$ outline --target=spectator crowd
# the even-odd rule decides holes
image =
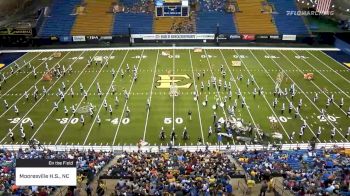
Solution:
[[[211,12],[225,12],[226,1],[218,0],[200,0],[200,6],[202,11]]]
[[[115,188],[115,195],[170,195],[174,194],[179,195],[232,195],[233,191],[232,186],[229,182],[235,171],[235,166],[226,155],[219,152],[200,151],[196,152],[191,152],[179,150],[174,150],[169,152],[155,153],[144,153],[142,152],[124,153],[122,157],[118,159],[117,163],[110,167],[105,176],[119,179]]]
[[[233,155],[240,163],[246,172],[249,180],[252,180],[258,183],[265,181],[269,182],[272,178],[280,176],[283,177],[283,182],[284,188],[291,191],[296,195],[350,195],[350,159],[347,154],[346,156],[343,149],[336,148],[327,150],[323,149],[313,150],[299,150],[284,151],[280,150],[274,151],[250,151],[235,153]]]
[[[261,194],[273,189],[274,177],[281,177],[284,189],[296,195],[350,195],[350,164],[349,151],[339,148],[327,149],[265,150],[259,150],[235,152],[203,151],[191,152],[178,149],[171,149],[159,152],[124,152],[116,157],[111,166],[101,172],[103,168],[115,157],[111,152],[99,152],[91,150],[85,151],[72,150],[64,152],[56,152],[46,149],[35,150],[34,148],[15,151],[0,149],[0,195],[49,195],[57,191],[57,187],[44,186],[46,187],[35,186],[19,187],[15,185],[15,159],[72,159],[76,160],[78,179],[78,183],[87,182],[84,191],[81,186],[68,188],[66,195],[79,195],[82,191],[104,195],[105,186],[102,180],[99,180],[95,191],[90,183],[97,174],[101,173],[101,179],[117,179],[113,195],[188,195],[192,196],[203,195],[233,195],[232,178],[238,177],[237,167],[233,162],[234,158],[245,170],[248,188],[252,188],[256,184],[261,183]]]
[[[193,23],[191,21],[187,21],[183,20],[182,22],[173,22],[171,27],[171,31],[175,33],[193,33],[195,31]]]

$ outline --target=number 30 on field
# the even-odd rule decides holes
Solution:
[[[171,124],[172,122],[172,118],[166,118],[168,117],[164,118],[164,124]],[[178,117],[175,119],[175,123],[180,124],[184,123],[183,122],[183,119],[180,117]]]

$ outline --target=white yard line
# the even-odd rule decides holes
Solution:
[[[201,119],[201,115],[199,107],[199,103],[198,98],[196,101],[198,114],[200,127],[201,131],[202,139],[204,145],[205,143],[205,138],[204,136],[202,123]],[[192,71],[192,77],[194,84],[195,91],[198,93],[198,91],[197,84],[196,84],[194,72],[192,59],[190,50],[188,50],[190,59],[190,63]]]
[[[300,88],[298,84],[294,82],[294,81],[280,65],[272,58],[271,59],[280,69],[295,85],[304,95],[315,108],[320,112],[322,111],[315,105],[315,104],[305,93],[302,89],[303,88]],[[326,118],[327,122],[329,122],[337,131],[346,141],[350,141],[349,140],[345,138],[343,134],[338,130],[332,122],[327,119],[329,118]],[[284,57],[285,58],[291,63],[295,66],[293,62],[288,58],[287,58],[279,51]],[[264,52],[268,55],[270,54],[265,51]]]
[[[109,94],[115,81],[115,80],[118,76],[118,74],[127,56],[129,52],[129,49],[125,54],[122,61],[121,62],[115,75],[114,78],[113,78],[111,83],[107,92],[102,100],[105,100]],[[99,114],[103,106],[103,102],[102,101],[92,123],[92,125],[91,125],[87,135],[84,140],[83,145],[85,145],[91,132],[96,121],[97,117]]]
[[[152,97],[154,85],[155,79],[157,68],[158,61],[159,55],[159,51],[158,49],[157,54],[156,61],[153,72],[153,77],[151,87],[150,93],[149,97],[150,105],[151,106]],[[150,109],[147,109],[147,111],[145,123],[144,129],[143,140],[145,141],[146,134],[147,130],[148,121],[149,117]]]
[[[1,114],[0,117],[1,118],[15,105],[24,97],[24,93],[9,107],[8,108],[8,109]],[[39,76],[39,80],[33,84],[27,91],[29,95],[30,92],[29,91],[40,82],[42,81]],[[70,52],[66,53],[67,54],[49,69],[51,70],[65,58]],[[31,74],[31,73],[29,74],[19,82],[15,85],[7,92],[1,96],[4,96],[8,93],[8,92],[15,87],[27,77]],[[42,64],[43,63],[41,63],[38,67]],[[49,92],[49,91],[50,90],[46,91]],[[0,97],[0,99],[1,98],[3,97]]]
[[[130,93],[132,89],[133,85],[135,81],[136,80],[132,79],[132,83],[131,84],[128,92],[129,96],[127,100],[125,101],[123,109],[121,115],[119,119],[120,119],[118,123],[118,124],[113,140],[112,145],[114,145],[116,138],[118,134],[119,130],[125,110],[127,106],[127,104],[130,98]],[[145,50],[142,50],[141,57],[139,60],[137,67],[137,71],[138,70],[141,62],[143,58],[142,58],[144,51]]]
[[[20,69],[16,69],[13,74],[12,74],[5,78],[8,80],[11,76],[15,75],[18,71],[22,70],[22,68],[36,58],[41,54],[43,53],[41,51],[40,53],[31,59],[20,67],[18,68]],[[13,62],[9,65],[7,66],[2,70],[1,69],[2,73],[4,69],[8,67],[11,67],[9,66],[14,63],[16,62],[24,56],[27,54],[25,54],[20,57],[20,58]],[[3,82],[0,83],[3,84]]]
[[[291,61],[287,56],[280,52],[280,54],[282,54],[284,58],[286,58],[293,66],[297,68],[300,73],[305,74],[294,64],[295,63]],[[319,89],[319,91],[323,93],[328,99],[329,97],[316,83],[311,80],[310,82],[317,88]],[[336,102],[332,103],[335,105],[346,115],[347,113],[341,108],[339,106]],[[346,93],[342,91],[345,95]]]
[[[67,89],[64,94],[65,97],[67,95],[71,88],[73,88],[73,87],[76,82],[84,72],[89,65],[88,64],[82,69],[84,70],[80,70],[79,75],[75,77],[75,79]],[[49,113],[49,114],[46,115],[46,117],[41,123],[35,132],[31,137],[30,139],[33,139],[37,133],[45,123],[51,115],[55,110],[56,109],[52,109]],[[99,51],[97,51],[92,58],[97,55]],[[56,103],[59,105],[61,101],[61,99]],[[78,58],[72,63],[73,65],[75,61],[79,59]],[[83,54],[82,52],[79,57]]]
[[[32,75],[32,74],[31,70],[29,73],[18,82],[14,85],[5,93],[0,96],[0,100],[2,98],[7,94],[18,85],[24,80],[31,75]],[[42,65],[42,64],[46,62],[47,61],[44,61],[41,63],[36,67],[34,68],[36,69]],[[39,77],[39,79],[35,84],[35,85],[42,80],[40,80],[40,75]],[[71,52],[68,52],[59,62],[68,54]],[[29,91],[33,86],[28,90]],[[51,57],[53,55],[52,53]]]
[[[18,122],[18,124],[17,122],[13,128],[12,126],[12,130],[14,130],[20,123],[35,107],[45,96],[46,95],[44,95],[40,97],[35,103],[27,112]],[[50,89],[63,77],[63,75],[55,81],[47,90],[49,92]],[[1,144],[4,141],[8,134],[8,132],[5,137],[0,141]],[[74,64],[75,61],[79,59],[77,58],[78,59],[74,60],[72,64]],[[79,55],[81,56],[84,52],[83,52]]]
[[[330,83],[341,92],[347,97],[350,98],[350,96],[346,93],[344,91],[331,81],[323,74],[319,71],[312,65],[307,61],[304,59],[302,59],[302,60],[315,70],[317,72],[321,75]],[[294,51],[293,52],[293,53],[297,55],[299,54]],[[299,67],[298,70],[300,71]]]
[[[276,82],[269,73],[258,59],[251,50],[249,50],[250,52],[259,64],[262,67],[269,77],[273,82],[273,83],[277,83]],[[308,123],[306,124],[309,129],[311,132],[319,142],[321,141],[316,137],[316,135],[312,130]],[[265,96],[264,94],[264,97],[270,108],[273,112],[275,116],[278,120],[278,118],[276,114],[273,109],[272,109]],[[285,129],[279,119],[278,121],[281,125],[289,140],[289,136]],[[292,100],[291,102],[287,96],[286,98],[288,102],[288,103],[292,102]],[[306,119],[300,114],[299,114],[302,119]],[[295,111],[295,108],[293,104],[293,108]]]
[[[172,122],[173,123],[172,130],[175,130],[175,96],[172,96],[173,101],[172,104],[173,111]],[[173,49],[173,70],[172,75],[175,75],[175,49]],[[173,82],[172,81],[172,85],[174,85],[174,79],[173,77],[171,78]]]
[[[169,46],[165,47],[132,47],[131,50],[152,50],[156,49],[165,50],[173,49],[173,48],[182,50],[183,49],[192,49],[192,50],[196,48],[209,49],[229,49],[227,50],[237,49],[250,50],[248,49],[255,50],[296,50],[323,51],[340,51],[340,49],[336,48],[304,48],[282,47],[219,47],[213,46],[215,47],[209,46],[196,46],[176,47],[172,47]],[[1,52],[6,53],[27,52],[55,52],[60,51],[58,52],[69,51],[93,51],[100,50],[98,51],[123,50],[130,50],[130,47],[107,47],[109,48],[103,47],[105,48],[70,48],[64,49],[60,48],[52,49],[47,49],[25,50],[4,50]]]
[[[109,58],[108,59],[103,65],[100,69],[99,72],[98,72],[93,80],[87,90],[88,93],[92,87],[95,83],[97,79],[102,71],[106,64],[108,64],[108,62],[110,58],[114,51],[113,51],[109,54]],[[71,123],[66,123],[66,124],[62,130],[59,136],[55,142],[55,145],[57,145],[57,144],[61,138],[67,128],[70,124]],[[85,99],[86,98],[82,97],[76,108],[79,108],[82,103]],[[68,118],[70,119],[66,122],[71,122],[71,121],[74,116],[73,114]]]

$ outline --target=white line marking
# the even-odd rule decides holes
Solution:
[[[175,127],[175,96],[172,96],[173,100],[172,106],[173,110],[173,115],[172,119],[173,117],[172,123],[173,121],[173,125],[172,127],[174,131]],[[175,50],[173,47],[173,71],[172,75],[175,75]],[[172,81],[173,81],[172,85],[174,85],[174,79],[172,76]],[[173,144],[175,144],[174,142],[173,140]]]
[[[166,49],[179,49],[177,50],[186,49],[192,49],[192,50],[196,48],[209,49],[226,49],[228,50],[237,49],[248,50],[246,49],[257,50],[300,50],[321,51],[340,51],[340,49],[336,48],[299,48],[277,47],[209,47],[197,46],[181,47],[177,47],[171,46],[173,47],[135,47],[131,49],[134,50],[148,50],[161,49],[159,50]],[[55,49],[47,49],[25,50],[4,50],[1,52],[6,53],[27,52],[42,52],[73,51],[93,51],[100,50],[98,51],[123,50],[130,50],[130,47],[113,47],[109,48],[103,47],[105,48],[85,48],[63,49],[59,48]]]
[[[204,136],[202,123],[201,119],[201,115],[199,107],[199,103],[198,98],[196,101],[198,114],[199,118],[199,120],[201,132],[203,144],[205,143],[205,138]],[[192,76],[194,77],[192,77],[194,84],[195,91],[198,93],[198,89],[196,84],[194,72],[193,68],[193,64],[190,50],[188,50],[190,59],[190,63],[192,71]]]
[[[105,100],[110,91],[111,90],[116,78],[118,77],[118,74],[127,56],[129,52],[129,51],[128,49],[124,56],[114,77],[107,92],[102,100]],[[85,145],[91,132],[96,121],[97,115],[99,115],[100,112],[102,108],[103,104],[103,103],[102,101],[96,115],[95,116],[91,126],[90,127],[90,128],[87,135],[84,140],[83,145]],[[122,120],[121,118],[120,121]]]
[[[123,117],[127,104],[130,98],[130,97],[125,101],[124,105],[121,115],[119,119],[120,119],[118,123],[118,124],[113,140],[112,145],[116,144],[115,143],[116,138],[119,131],[119,130],[122,120],[121,120]],[[129,89],[128,93],[129,95],[131,91],[135,80],[132,80],[132,82]],[[140,58],[137,66],[137,71],[138,69],[143,58]],[[144,50],[142,50],[141,56],[143,56]]]
[[[158,62],[159,54],[159,50],[157,51],[157,55],[156,62],[154,67],[154,71],[151,87],[149,99],[150,103],[150,107],[151,107],[152,95],[154,86],[156,71],[157,66]],[[144,130],[143,139],[145,142],[145,140],[147,129],[148,122],[150,110],[149,108],[147,111],[145,123]]]

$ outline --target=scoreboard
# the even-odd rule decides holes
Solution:
[[[156,9],[155,9],[157,18],[158,17],[188,17],[189,15],[189,11],[188,0],[157,0],[156,3]]]

